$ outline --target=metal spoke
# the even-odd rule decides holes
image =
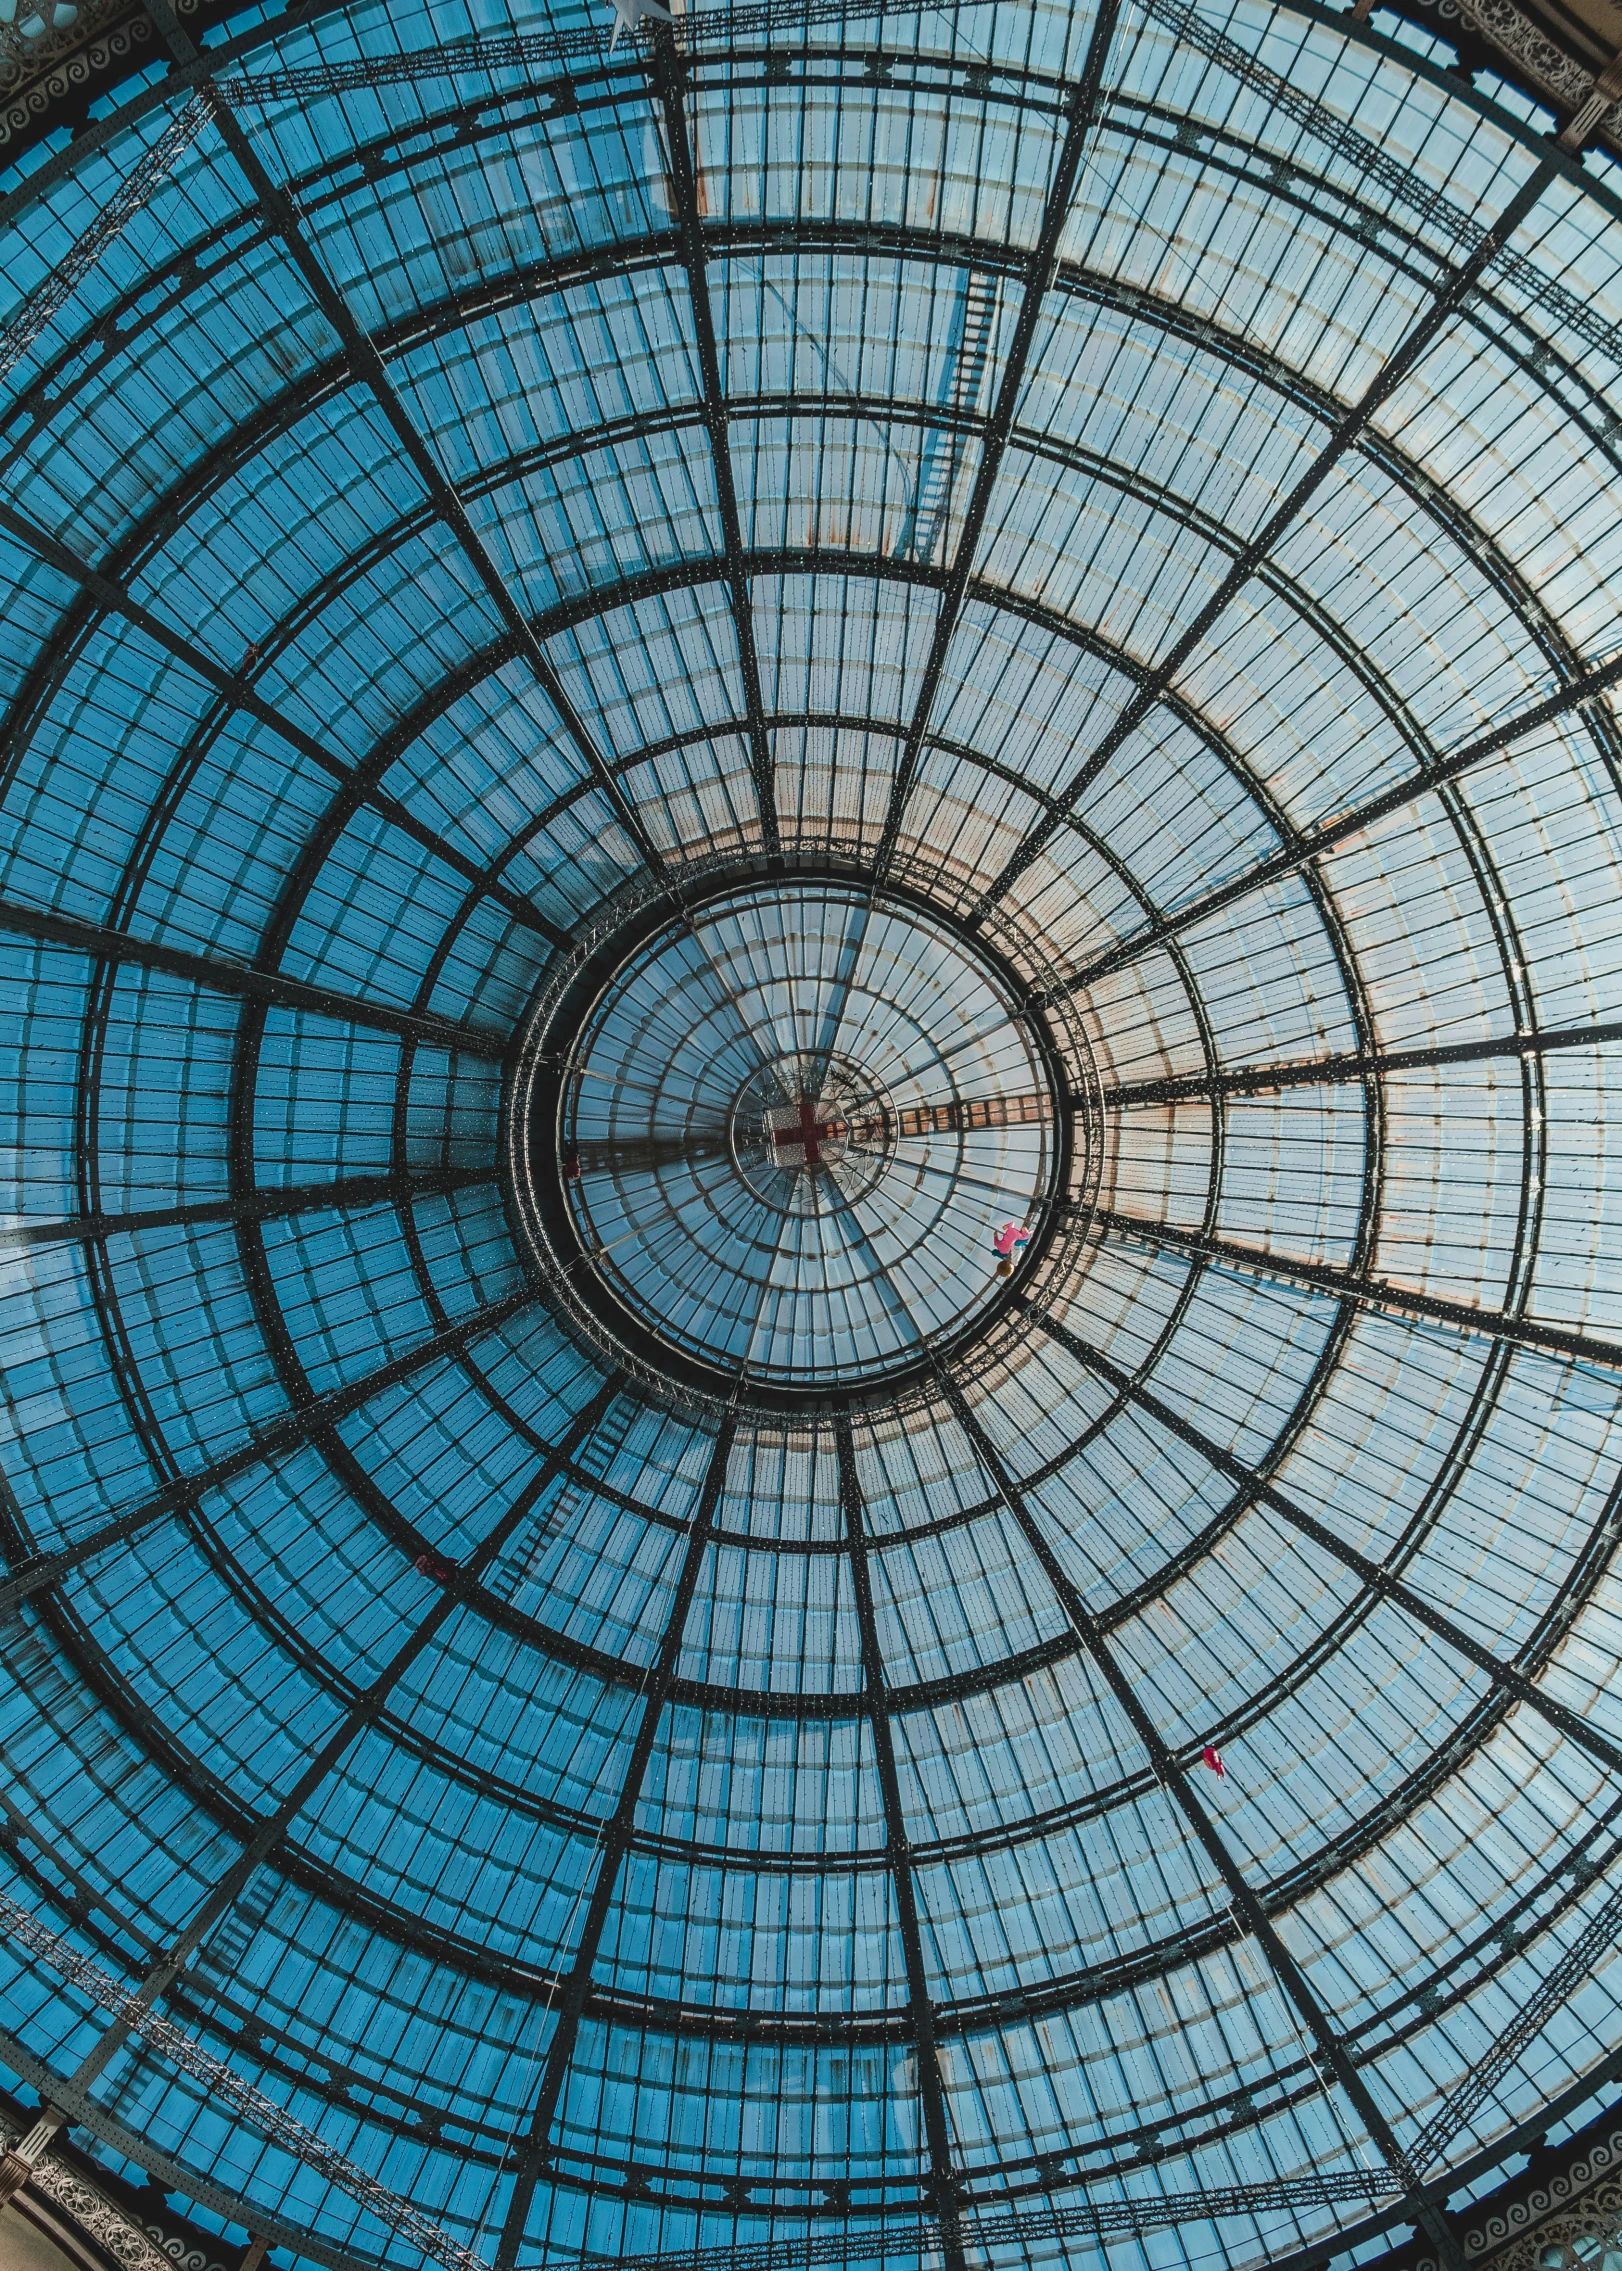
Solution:
[[[961,2179],[953,2165],[949,2118],[922,1945],[917,1890],[899,1784],[885,1674],[873,1607],[864,1508],[848,1415],[835,1420],[840,1492],[860,1636],[865,1700],[879,1781],[915,2046],[916,2069],[930,2172],[925,2201],[940,2221],[946,2271],[964,2271],[966,2261],[960,2227]]]
[[[1163,1428],[1202,1456],[1218,1472],[1266,1506],[1355,1576],[1373,1593],[1392,1602],[1510,1696],[1529,1706],[1560,1733],[1613,1773],[1622,1775],[1622,1751],[1579,1713],[1568,1708],[1512,1666],[1502,1662],[1412,1588],[1345,1541],[1288,1497],[1277,1485],[1221,1447],[1162,1398],[1029,1299],[1023,1296],[1015,1305],[1076,1360],[1157,1420]]]
[[[18,1604],[102,1554],[241,1475],[321,1437],[385,1389],[410,1378],[442,1359],[455,1357],[483,1335],[498,1330],[537,1300],[535,1289],[529,1286],[476,1310],[422,1344],[269,1426],[207,1466],[182,1474],[147,1499],[76,1540],[26,1560],[0,1584],[0,1617],[9,1614]]]
[[[1382,1051],[1345,1051],[1314,1059],[1239,1064],[1212,1073],[1168,1076],[1103,1088],[1102,1099],[1107,1107],[1120,1110],[1255,1095],[1305,1087],[1351,1084],[1445,1066],[1518,1060],[1565,1051],[1609,1046],[1622,1041],[1622,1020],[1485,1038],[1480,1040]]]
[[[1251,577],[1296,522],[1331,471],[1357,443],[1385,403],[1422,359],[1557,175],[1557,162],[1546,157],[1527,179],[1471,253],[1448,273],[1424,314],[1413,324],[1353,407],[1347,411],[1323,449],[1218,580],[1210,596],[1122,710],[1114,724],[1057,795],[1053,805],[977,901],[970,920],[981,921],[1029,867],[1110,760],[1140,726]]]
[[[556,946],[567,937],[524,897],[483,871],[479,863],[370,781],[357,781],[355,766],[337,757],[256,692],[243,672],[233,673],[134,599],[123,582],[108,572],[91,568],[62,542],[30,522],[11,505],[0,498],[0,527],[37,557],[78,583],[103,611],[118,615],[210,687],[232,708],[251,716],[435,858],[498,904],[517,921]]]
[[[1284,848],[1232,880],[1096,957],[1066,982],[1067,992],[1080,992],[1278,880],[1301,871],[1415,803],[1453,783],[1535,731],[1593,703],[1622,680],[1621,654],[1567,682],[1556,692],[1401,783],[1288,842]]]
[[[0,930],[111,965],[128,964],[183,979],[202,990],[244,997],[251,1001],[379,1031],[434,1048],[499,1062],[505,1057],[506,1037],[431,1015],[407,1011],[340,992],[284,972],[261,969],[167,945],[156,940],[11,901],[0,901]]]
[[[745,565],[724,394],[706,268],[706,257],[683,82],[683,61],[672,26],[653,29],[654,79],[663,113],[666,145],[696,341],[706,429],[710,443],[730,599],[746,704],[751,768],[766,850],[775,856],[781,849],[772,749],[764,721],[750,587]]]
[[[494,1184],[495,1170],[489,1169],[427,1169],[380,1175],[343,1177],[310,1184],[259,1187],[237,1196],[191,1202],[168,1207],[0,1224],[0,1250],[142,1235],[150,1231],[231,1223],[245,1218],[260,1222],[287,1219],[305,1212],[350,1210],[385,1204],[407,1205],[421,1199]]]
[[[587,768],[651,872],[662,875],[665,864],[574,707],[527,617],[474,529],[461,500],[407,411],[372,339],[355,320],[344,299],[311,248],[290,197],[271,178],[216,80],[204,87],[221,137],[265,216],[291,258],[311,298],[340,341],[355,377],[370,391],[435,510],[452,535]],[[197,62],[199,50],[179,22],[169,0],[145,0],[147,11],[176,64],[184,69]]]
[[[736,1427],[735,1409],[724,1416],[717,1433],[659,1647],[643,1686],[640,1718],[615,1810],[603,1827],[574,1958],[559,1995],[554,2029],[528,2125],[517,2144],[514,2186],[495,2257],[495,2271],[513,2271],[538,2182],[548,2162],[551,2129],[574,2048],[613,1894],[629,1844],[659,1723],[665,1709],[683,1644],[686,1620],[713,1531],[715,1510],[723,1487]]]
[[[1237,1920],[1258,1944],[1277,1983],[1312,2038],[1323,2077],[1339,2086],[1396,2183],[1414,2198],[1414,2219],[1436,2246],[1449,2271],[1462,2271],[1463,2255],[1443,2215],[1416,2195],[1420,2178],[1308,1982],[1195,1791],[1184,1768],[1143,1705],[1104,1634],[1060,1562],[1044,1530],[954,1378],[944,1370],[939,1376],[953,1409],[1007,1507],[1037,1559],[1056,1597],[1151,1761],[1158,1780],[1174,1800],[1225,1887]]]
[[[1622,1344],[1527,1317],[1431,1295],[1346,1269],[1295,1258],[1286,1252],[1257,1249],[1232,1240],[1103,1208],[1087,1210],[1111,1234],[1242,1269],[1286,1287],[1324,1293],[1379,1309],[1392,1310],[1559,1356],[1572,1357],[1613,1368],[1622,1367]]]
[[[944,667],[960,616],[976,552],[1007,447],[1045,299],[1058,271],[1059,250],[1087,143],[1099,112],[1104,68],[1117,23],[1120,0],[1101,0],[1079,81],[1068,99],[1068,124],[1051,181],[1037,242],[1021,279],[1021,301],[994,407],[986,425],[980,463],[965,511],[957,553],[944,585],[919,692],[897,768],[874,866],[875,877],[882,883],[892,864]]]

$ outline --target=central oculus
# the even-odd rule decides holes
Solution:
[[[767,1204],[791,1211],[807,1212],[856,1199],[874,1187],[892,1154],[893,1117],[877,1085],[849,1060],[830,1053],[794,1051],[770,1061],[748,1079],[733,1108],[729,1137],[740,1174],[750,1189]]]
[[[927,905],[841,881],[784,878],[710,890],[699,904],[647,896],[621,932],[607,934],[568,992],[558,988],[532,1012],[510,1117],[517,1202],[561,1307],[643,1369],[659,1366],[713,1394],[776,1394],[791,1400],[851,1392],[927,1366],[1009,1292],[993,1244],[1007,1222],[1031,1226],[1034,1252],[1070,1142],[1043,1033],[998,960]]]

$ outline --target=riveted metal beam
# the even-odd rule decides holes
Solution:
[[[957,551],[946,578],[912,716],[895,774],[875,862],[881,884],[892,864],[946,659],[956,630],[976,552],[1008,442],[1046,296],[1058,270],[1060,245],[1088,139],[1096,122],[1102,91],[1103,73],[1118,18],[1120,0],[1100,0],[1079,82],[1070,97],[1068,122],[1051,179],[1037,240],[1021,279],[1021,300],[995,402],[986,424],[980,460],[965,511]]]
[[[631,1838],[658,1726],[667,1705],[683,1643],[686,1621],[711,1538],[715,1509],[722,1491],[736,1429],[736,1412],[728,1411],[719,1425],[656,1658],[644,1677],[639,1721],[615,1810],[603,1827],[596,1867],[571,1966],[558,1996],[555,2026],[530,2117],[517,2148],[515,2180],[495,2257],[496,2271],[513,2271],[538,2182],[548,2162],[550,2134],[576,2041],[615,1887]]]
[[[507,1037],[435,1016],[422,1016],[337,991],[282,971],[270,971],[164,944],[158,940],[11,901],[0,901],[0,931],[110,965],[127,964],[181,979],[197,988],[406,1038],[436,1048],[500,1063],[507,1048]]]
[[[1622,1344],[1521,1315],[1433,1296],[1355,1271],[1295,1258],[1287,1252],[1254,1248],[1237,1241],[1100,1207],[1092,1217],[1113,1234],[1244,1270],[1277,1283],[1457,1327],[1469,1333],[1612,1368],[1622,1367]]]
[[[1269,1094],[1307,1087],[1360,1084],[1369,1078],[1387,1079],[1412,1071],[1519,1060],[1529,1056],[1612,1046],[1622,1041],[1622,1020],[1405,1049],[1338,1052],[1318,1058],[1234,1065],[1216,1072],[1169,1076],[1102,1088],[1104,1105],[1119,1110]]]

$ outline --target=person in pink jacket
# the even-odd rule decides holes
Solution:
[[[997,1258],[997,1274],[1006,1278],[1012,1274],[1016,1250],[1028,1242],[1030,1233],[1024,1226],[1009,1222],[1000,1229],[993,1240],[993,1250]]]

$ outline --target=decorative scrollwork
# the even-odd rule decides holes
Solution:
[[[0,156],[14,143],[30,141],[53,111],[152,40],[152,28],[144,9],[128,0],[65,0],[19,0],[16,23],[0,24]],[[202,0],[176,0],[179,14],[194,15]],[[71,22],[55,27],[50,20],[71,6],[76,12]],[[43,27],[33,38],[24,35],[20,25],[38,21]]]
[[[1534,2186],[1505,2206],[1497,2206],[1463,2233],[1464,2250],[1472,2264],[1491,2265],[1491,2271],[1622,2271],[1622,2131],[1622,2127],[1603,2137],[1555,2177]],[[1422,2258],[1414,2271],[1439,2271],[1434,2258]]]
[[[149,2224],[143,2230],[123,2209],[55,2158],[48,2155],[29,2175],[29,2189],[51,2203],[67,2220],[93,2238],[126,2271],[203,2271],[227,2271],[227,2267],[188,2240]],[[12,2146],[17,2139],[10,2125],[0,2123],[0,2146]]]
[[[1511,0],[1457,0],[1458,12],[1480,35],[1517,63],[1537,87],[1564,106],[1576,108],[1588,97],[1595,81],[1592,73],[1566,54]]]

